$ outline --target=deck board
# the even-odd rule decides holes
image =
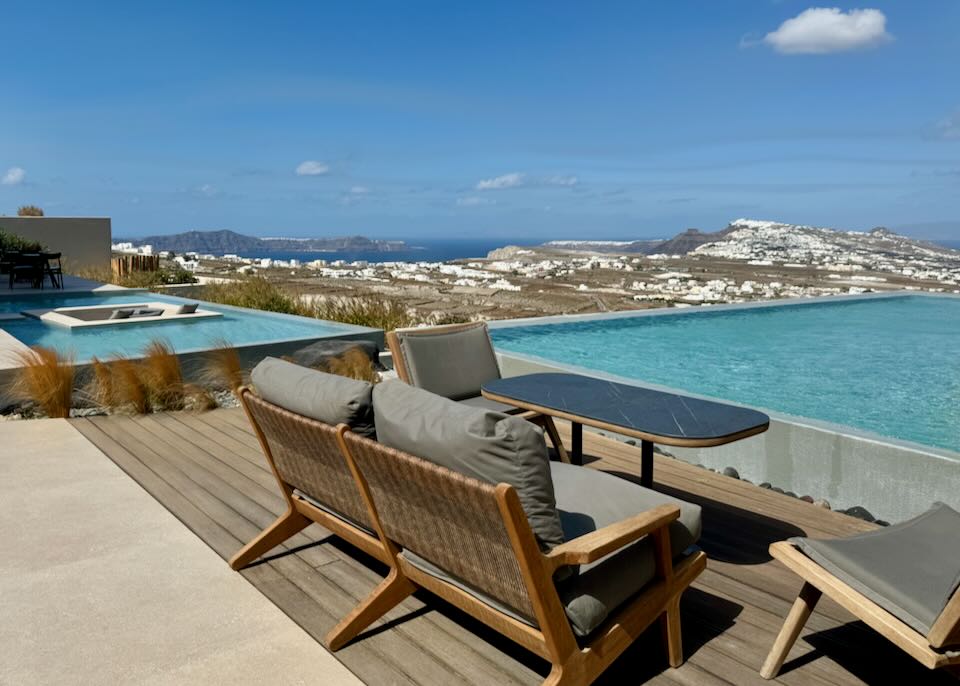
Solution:
[[[704,512],[702,547],[710,558],[707,570],[685,596],[682,606],[686,663],[677,670],[668,669],[657,628],[647,632],[597,683],[601,684],[640,683],[670,685],[762,684],[758,670],[800,586],[799,580],[767,554],[768,543],[795,535],[840,536],[872,528],[869,524],[663,456],[655,456],[655,488],[702,505]],[[74,426],[225,560],[283,511],[284,505],[254,436],[241,410],[217,410],[201,414],[170,413],[133,417],[94,417],[71,420]],[[547,664],[452,607],[423,592],[407,600],[359,639],[335,655],[367,684],[538,684],[548,671]],[[241,571],[244,577],[318,640],[384,576],[386,567],[313,524],[266,559]],[[859,623],[836,604],[823,599],[777,681],[782,684],[839,686],[868,683],[957,683],[947,675],[929,672]],[[639,448],[587,432],[583,438],[588,465],[637,480],[639,475]]]

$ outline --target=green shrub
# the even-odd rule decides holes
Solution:
[[[9,251],[38,252],[44,250],[44,246],[39,242],[26,239],[18,235],[6,231],[0,228],[0,252]]]
[[[121,278],[116,278],[110,269],[84,269],[72,271],[73,275],[83,278],[104,283],[110,283],[129,288],[153,288],[165,285],[197,283],[197,279],[188,271],[180,267],[165,267],[158,270],[141,272],[132,272]]]
[[[262,277],[252,277],[252,278],[203,286],[200,295],[200,299],[223,304],[288,314],[311,316],[300,299],[295,295]]]
[[[433,316],[430,323],[434,325],[445,325],[465,323],[472,321],[470,317],[464,314],[458,313],[438,313]]]
[[[200,299],[223,304],[316,318],[361,326],[390,330],[415,325],[418,319],[399,301],[371,296],[320,298],[310,301],[262,277],[253,277],[226,283],[205,285],[199,295]]]
[[[379,328],[387,331],[416,325],[417,320],[403,303],[390,299],[379,298],[367,295],[358,297],[317,299],[310,305],[312,316],[321,319],[374,328]]]

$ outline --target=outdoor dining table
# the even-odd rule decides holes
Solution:
[[[572,445],[571,462],[582,465],[582,426],[586,425],[639,439],[641,443],[641,485],[651,487],[653,480],[653,449],[655,443],[690,448],[720,446],[767,431],[770,417],[758,411],[738,406],[571,373],[536,373],[493,380],[482,385],[482,395],[489,399],[571,422]]]
[[[63,278],[61,262],[61,253],[35,252],[14,252],[3,256],[0,260],[1,270],[9,275],[9,288],[13,289],[15,281],[19,279],[30,281],[33,288],[42,288],[44,280],[49,277],[52,288],[63,288]]]

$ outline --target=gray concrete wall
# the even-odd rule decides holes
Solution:
[[[960,510],[960,457],[918,445],[861,434],[852,429],[770,413],[771,423],[768,432],[724,446],[698,449],[688,449],[663,446],[664,450],[682,460],[720,470],[729,466],[736,468],[741,477],[756,483],[766,482],[798,494],[827,499],[836,510],[858,505],[865,507],[876,517],[893,522],[901,521],[922,512],[938,499]],[[500,353],[498,357],[504,377],[540,372],[588,372]],[[632,380],[597,373],[592,375],[638,386],[649,386]]]
[[[44,217],[10,217],[0,216],[0,229],[43,244],[51,251],[63,253],[64,267],[74,271],[81,270],[110,270],[112,232],[110,218]]]

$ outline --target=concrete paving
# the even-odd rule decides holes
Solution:
[[[0,684],[320,684],[336,686],[361,683],[353,674],[245,580],[63,419],[0,422]]]

